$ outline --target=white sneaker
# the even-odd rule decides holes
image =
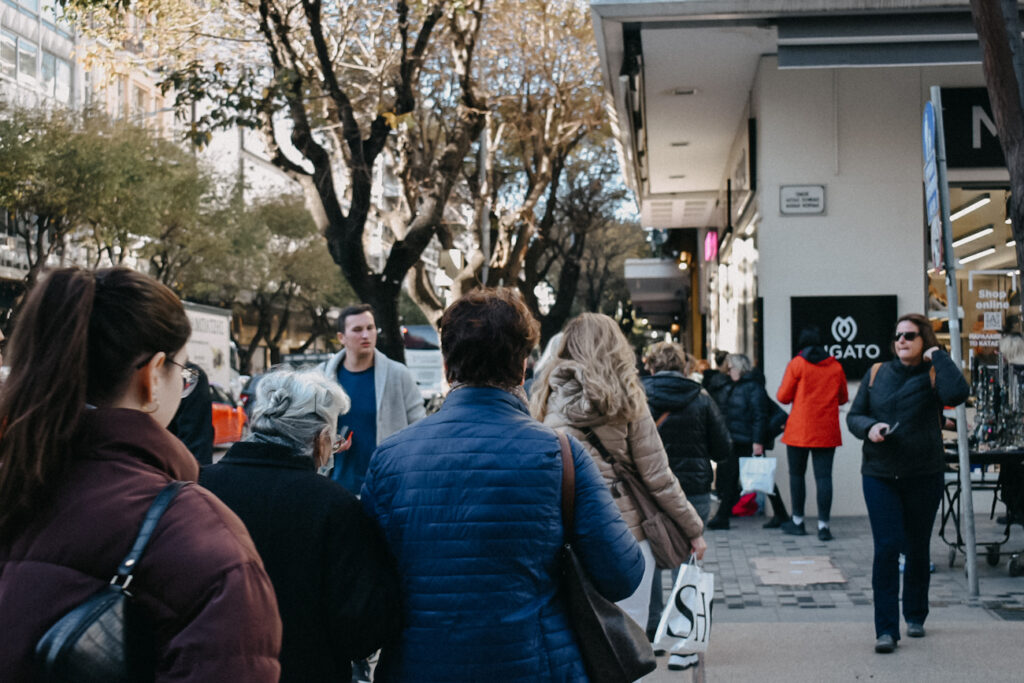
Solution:
[[[686,670],[696,666],[699,661],[697,654],[679,655],[681,654],[671,654],[669,658],[668,667],[669,670],[678,671]]]

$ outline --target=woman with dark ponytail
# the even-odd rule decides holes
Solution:
[[[199,467],[187,449],[165,429],[183,396],[194,387],[195,375],[184,367],[190,326],[180,301],[166,286],[124,267],[91,272],[72,268],[51,271],[30,293],[11,337],[8,356],[12,372],[0,391],[0,622],[5,625],[0,657],[0,681],[35,680],[33,653],[36,642],[57,620],[108,582],[134,541],[147,508],[165,484],[175,480],[196,481]],[[133,574],[131,592],[152,623],[157,640],[155,680],[197,681],[216,680],[277,681],[281,629],[273,590],[246,530],[237,517],[205,489],[185,485],[164,514]]]

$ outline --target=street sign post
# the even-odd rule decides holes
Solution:
[[[932,109],[934,120],[934,146],[932,153],[936,161],[942,226],[942,239],[945,261],[951,357],[958,368],[963,368],[958,293],[956,278],[957,261],[952,244],[952,227],[950,218],[945,146],[943,134],[941,91],[940,86],[931,86],[931,101],[925,106]],[[976,600],[979,594],[979,581],[977,573],[977,555],[974,514],[965,404],[961,403],[956,410],[959,475],[961,482],[960,504],[963,527],[969,595]],[[929,155],[926,149],[925,158]]]
[[[922,122],[922,138],[924,161],[923,173],[924,177],[927,219],[930,230],[930,240],[933,271],[940,271],[943,267],[943,250],[942,227],[940,216],[939,189],[935,147],[935,111],[931,102],[926,102]]]

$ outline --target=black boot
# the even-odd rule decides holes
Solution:
[[[706,523],[706,528],[713,530],[728,530],[730,526],[729,516],[716,515]]]
[[[775,513],[767,522],[763,524],[763,528],[772,529],[781,527],[781,525],[790,519],[788,515],[781,516]]]

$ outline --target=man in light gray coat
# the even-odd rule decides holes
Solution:
[[[338,338],[344,348],[325,365],[325,373],[339,382],[352,401],[352,409],[339,419],[339,431],[345,440],[351,439],[348,449],[336,455],[333,478],[355,494],[359,494],[370,458],[378,443],[394,433],[426,416],[422,396],[410,371],[402,364],[392,360],[376,349],[377,328],[372,307],[367,304],[360,304],[343,309],[338,320]]]

